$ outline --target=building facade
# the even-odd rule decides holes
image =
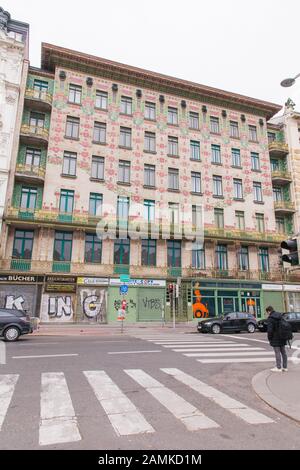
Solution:
[[[91,321],[102,323],[115,321],[122,297],[120,293],[121,275],[130,276],[127,299],[127,321],[169,320],[175,313],[177,320],[192,320],[196,316],[214,315],[235,310],[250,311],[261,317],[266,306],[271,303],[280,310],[284,309],[283,285],[288,281],[279,262],[278,249],[282,236],[278,231],[279,215],[283,217],[285,230],[290,230],[293,212],[279,211],[273,198],[275,183],[283,185],[282,175],[274,176],[269,151],[267,121],[282,108],[277,105],[132,67],[47,44],[42,44],[42,69],[29,68],[26,87],[18,151],[10,179],[2,238],[0,302],[27,307],[44,322]],[[203,228],[203,241],[190,239]],[[166,286],[174,281],[178,286],[172,294]]]
[[[24,79],[26,79],[28,66],[28,45],[29,25],[15,20],[12,20],[9,13],[5,11],[0,6],[0,229],[1,229],[10,167],[14,152],[18,146],[19,134],[19,125],[18,114],[19,104],[24,100],[21,95],[21,91],[24,87]]]

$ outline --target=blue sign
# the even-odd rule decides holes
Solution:
[[[120,288],[120,294],[123,295],[127,294],[128,292],[128,286],[126,285],[121,285]]]

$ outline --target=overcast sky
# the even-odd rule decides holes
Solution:
[[[300,77],[293,87],[284,89],[280,85],[281,79],[300,73],[299,48],[299,36],[300,0],[152,0],[86,0],[82,3],[69,0],[50,0],[47,4],[31,0],[0,0],[0,5],[11,13],[11,18],[30,23],[30,60],[32,66],[40,66],[40,54],[41,42],[46,42],[162,73],[281,104],[291,97],[300,112]]]

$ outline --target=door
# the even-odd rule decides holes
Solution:
[[[0,312],[0,333],[5,327],[5,326],[12,322],[12,316],[9,312],[1,311]]]
[[[140,287],[138,290],[138,321],[162,321],[162,316],[164,312],[165,290],[160,288],[149,287],[149,288]]]
[[[234,329],[236,326],[237,318],[237,314],[235,313],[231,313],[229,314],[225,314],[224,317],[222,325],[222,329],[225,331]]]

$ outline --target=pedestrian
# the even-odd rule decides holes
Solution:
[[[276,362],[276,367],[269,369],[273,372],[288,372],[287,363],[287,355],[285,347],[287,340],[281,337],[280,332],[280,322],[282,318],[282,313],[276,312],[272,306],[269,306],[265,309],[268,315],[267,328],[268,339],[270,344],[274,349]]]

